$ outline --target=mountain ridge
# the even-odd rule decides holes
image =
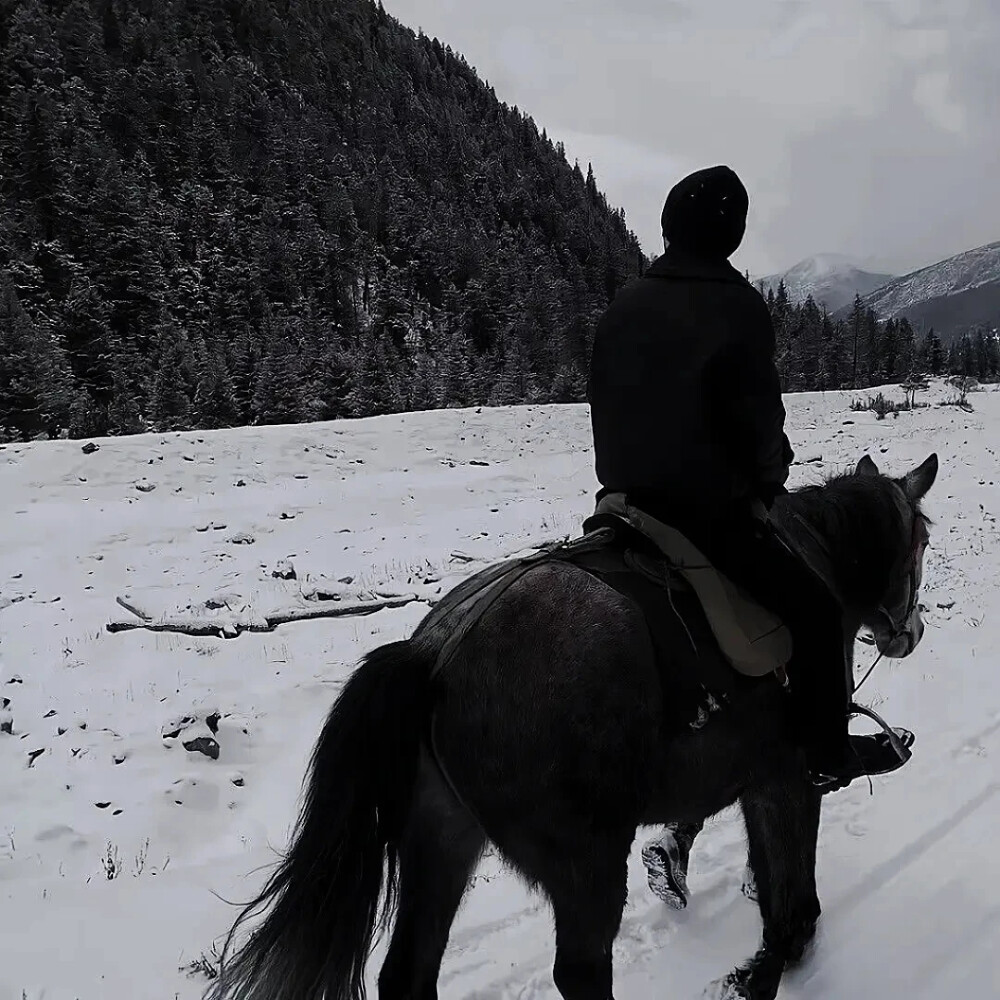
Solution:
[[[874,310],[880,320],[905,316],[918,332],[925,332],[933,327],[944,342],[953,342],[978,328],[992,330],[1000,326],[1000,241],[995,241],[953,255],[894,279],[862,296],[863,303]]]
[[[803,259],[786,271],[765,276],[756,280],[755,284],[762,285],[765,293],[770,289],[776,292],[780,283],[784,283],[789,299],[794,302],[801,303],[811,296],[816,303],[831,312],[836,312],[844,306],[852,303],[856,294],[865,294],[885,284],[895,276],[890,274],[866,271],[852,258],[836,253],[819,253]]]

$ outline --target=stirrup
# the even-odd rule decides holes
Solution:
[[[912,756],[911,748],[915,739],[913,732],[900,727],[891,727],[876,713],[870,709],[852,702],[849,706],[849,716],[861,715],[870,719],[881,727],[890,745],[900,760],[901,765],[906,763]]]
[[[912,756],[911,747],[916,739],[912,732],[901,727],[890,727],[875,711],[851,702],[848,712],[849,716],[862,715],[870,719],[879,725],[883,732],[874,737],[855,737],[859,738],[876,739],[884,738],[895,754],[897,761],[895,765],[877,771],[850,777],[821,774],[813,775],[812,784],[824,794],[847,787],[859,777],[892,773],[906,764]]]

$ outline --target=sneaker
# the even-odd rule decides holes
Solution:
[[[689,894],[686,878],[691,847],[694,839],[677,827],[671,827],[662,836],[646,843],[642,849],[641,856],[647,871],[647,881],[652,892],[672,909],[681,910],[687,907]]]

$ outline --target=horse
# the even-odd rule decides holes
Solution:
[[[489,841],[528,885],[545,893],[555,915],[554,983],[563,1000],[612,1000],[612,951],[626,899],[627,862],[638,826],[701,821],[738,801],[743,813],[763,930],[757,953],[710,987],[726,1000],[774,1000],[785,969],[803,959],[820,915],[815,866],[821,797],[791,736],[787,691],[774,675],[746,681],[733,701],[696,728],[669,724],[672,692],[665,680],[639,605],[588,571],[567,561],[541,559],[493,597],[472,626],[456,632],[456,623],[432,608],[409,638],[380,646],[363,657],[333,705],[313,751],[291,847],[231,928],[209,1000],[364,1000],[366,965],[376,934],[394,925],[378,981],[379,1000],[433,1000],[449,933],[475,867]],[[825,572],[841,600],[847,636],[869,627],[882,654],[900,659],[914,651],[923,633],[918,597],[928,522],[920,503],[938,475],[935,455],[901,478],[887,477],[866,455],[851,472],[780,497],[771,513],[789,543],[810,537],[828,561]],[[238,950],[231,953],[237,931],[250,919],[258,923]],[[451,641],[447,665],[439,669],[440,650]]]

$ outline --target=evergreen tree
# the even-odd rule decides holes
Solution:
[[[865,325],[865,309],[860,294],[856,294],[848,322],[850,335],[851,355],[851,388],[858,388],[859,380],[862,370],[863,333]]]
[[[932,327],[922,340],[917,355],[917,365],[928,374],[938,376],[944,373],[947,361],[947,353],[940,339]]]
[[[63,348],[44,323],[34,321],[22,307],[10,277],[0,271],[0,438],[5,440],[57,435],[70,429],[72,417],[81,417],[80,398],[72,383],[70,368]]]
[[[898,377],[898,370],[900,358],[900,332],[898,320],[891,318],[882,327],[881,336],[877,338],[877,355],[872,364],[872,381],[876,383],[885,383],[893,381]]]
[[[847,353],[845,333],[846,328],[843,323],[834,323],[829,314],[824,312],[822,319],[821,336],[822,350],[818,389],[840,389],[847,383],[849,372],[849,359]]]
[[[904,316],[899,319],[897,343],[898,351],[893,377],[900,380],[913,372],[916,362],[916,339],[914,331],[908,319]]]
[[[110,325],[111,309],[84,273],[74,278],[67,296],[61,303],[54,320],[55,331],[64,344],[76,383],[89,395],[97,411],[106,411],[110,403],[114,384],[114,371],[121,353],[121,343]]]
[[[197,381],[197,348],[193,347],[185,331],[172,316],[163,314],[154,329],[155,363],[149,392],[148,419],[155,430],[177,430],[190,426]]]

